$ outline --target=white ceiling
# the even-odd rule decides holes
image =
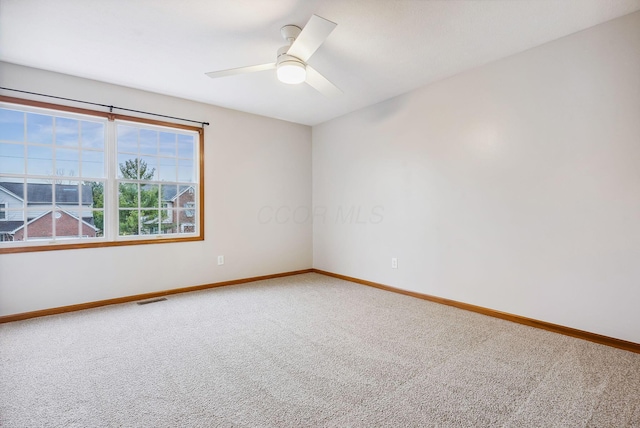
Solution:
[[[426,84],[539,45],[640,9],[640,0],[466,0],[460,1],[376,0],[0,0],[0,60],[161,93],[304,124],[313,125],[406,92]],[[279,31],[284,24],[295,24],[302,27],[314,13],[337,23],[337,28],[308,62],[345,92],[336,99],[327,99],[305,84],[294,86],[282,84],[276,79],[274,70],[213,80],[203,74],[209,71],[273,62],[278,48],[284,44]]]

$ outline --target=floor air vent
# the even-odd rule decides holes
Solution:
[[[144,305],[148,304],[162,301],[166,301],[167,299],[163,297],[159,297],[161,298],[156,298],[137,302],[138,305]]]

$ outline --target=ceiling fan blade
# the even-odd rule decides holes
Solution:
[[[277,64],[273,63],[267,63],[269,64],[264,64],[230,69],[205,73],[205,74],[211,78],[218,78],[233,75],[262,71],[266,70],[275,69]]]
[[[323,95],[329,98],[333,98],[341,95],[344,92],[341,90],[328,80],[311,66],[307,65],[306,68],[306,83],[307,83]]]
[[[308,22],[300,34],[296,39],[287,52],[287,54],[298,58],[305,62],[306,62],[321,45],[337,25],[337,24],[316,15],[313,15]]]

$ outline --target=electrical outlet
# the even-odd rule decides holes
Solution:
[[[394,258],[391,259],[391,266],[393,269],[397,269],[398,267],[398,259],[394,257]]]
[[[217,258],[217,264],[219,265],[223,265],[224,263],[224,255],[219,255]]]

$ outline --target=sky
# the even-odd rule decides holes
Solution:
[[[0,175],[4,175],[4,181],[14,175],[50,175],[88,179],[101,179],[106,177],[105,160],[105,133],[107,120],[86,120],[18,111],[0,107]],[[116,124],[118,163],[123,163],[127,160],[139,158],[147,164],[149,170],[154,170],[153,181],[168,181],[195,182],[195,171],[194,164],[196,143],[194,135],[138,127],[126,124]],[[28,142],[25,149],[24,141]]]

